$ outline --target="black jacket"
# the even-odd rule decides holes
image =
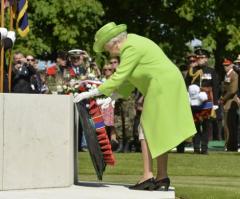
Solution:
[[[193,78],[190,74],[188,70],[188,72],[186,76],[185,81],[188,89],[189,85],[194,84],[198,85],[200,87],[210,87],[212,88],[213,96],[213,102],[216,106],[218,104],[219,94],[219,82],[217,74],[215,70],[214,69],[207,66],[201,68],[197,66],[193,68],[193,73],[194,73],[198,70],[202,69],[203,73],[203,74],[200,79],[200,76],[197,77],[194,82],[192,82]]]
[[[32,93],[34,92],[31,86],[31,79],[32,77],[36,72],[33,66],[29,65],[23,64],[23,66],[17,70],[14,70],[13,76],[13,80],[12,91],[14,93]]]

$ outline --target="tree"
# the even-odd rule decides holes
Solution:
[[[29,3],[29,7],[28,12],[29,20],[30,32],[27,37],[23,38],[18,38],[16,44],[15,49],[18,50],[36,55],[40,55],[44,52],[48,52],[50,53],[55,52],[60,49],[65,49],[66,50],[74,48],[78,48],[87,50],[91,52],[94,35],[96,30],[101,24],[101,18],[104,14],[104,11],[102,7],[101,3],[95,0],[67,0],[69,1],[61,0],[30,0]]]
[[[208,0],[204,1],[190,0],[143,0],[139,1],[135,0],[71,0],[67,1],[63,0],[31,0],[29,3],[29,14],[30,32],[28,36],[17,40],[15,49],[39,55],[44,51],[51,52],[61,49],[82,48],[92,52],[92,46],[95,33],[102,24],[111,21],[118,23],[126,23],[129,31],[148,37],[160,45],[171,59],[179,66],[184,61],[186,53],[190,50],[188,43],[195,38],[200,39],[203,43],[203,47],[208,49],[213,53],[217,69],[220,74],[224,72],[221,66],[222,59],[225,57],[235,58],[240,49],[240,32],[239,28],[240,22],[240,2],[232,0],[226,1]]]
[[[105,21],[114,21],[118,23],[126,23],[130,32],[134,32],[148,37],[158,43],[175,63],[179,64],[183,61],[187,51],[189,51],[188,43],[195,38],[200,39],[203,43],[203,47],[206,48],[213,53],[215,61],[215,66],[220,75],[222,75],[223,71],[221,64],[224,57],[235,58],[240,49],[240,32],[239,28],[240,20],[240,9],[239,11],[240,2],[231,0],[227,1],[207,0],[203,1],[191,0],[161,0],[157,1],[151,0],[143,0],[139,1],[133,0],[117,0],[113,1],[107,0],[100,0],[106,10]]]

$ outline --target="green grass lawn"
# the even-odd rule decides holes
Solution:
[[[178,198],[187,199],[240,199],[240,153],[220,152],[210,152],[210,155],[198,155],[190,153],[181,154],[173,153],[169,153],[169,168],[168,172],[171,179],[171,186],[175,186],[176,195]],[[107,167],[103,177],[103,182],[126,183],[124,184],[136,183],[142,174],[142,162],[140,153],[115,153],[116,160],[116,164],[114,167],[108,166]],[[88,153],[81,152],[79,155],[79,180],[84,181],[98,181]],[[156,169],[156,162],[154,162],[154,169]]]

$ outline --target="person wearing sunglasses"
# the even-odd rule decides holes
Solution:
[[[116,69],[118,66],[120,62],[120,60],[118,56],[114,57],[111,57],[110,61],[109,59],[109,64],[111,65],[114,71],[116,71]]]
[[[26,57],[20,52],[15,52],[13,56],[13,77],[12,92],[15,93],[36,93],[36,91],[34,87],[33,89],[32,80],[33,76],[36,74],[36,70],[32,64],[28,63]]]
[[[38,70],[38,66],[35,59],[32,55],[27,55],[26,58],[26,63],[31,65],[37,70]]]
[[[94,51],[99,53],[104,51],[109,52],[111,56],[120,56],[121,61],[117,68],[116,72],[112,76],[96,89],[92,91],[79,94],[74,97],[74,102],[77,103],[81,100],[95,96],[104,95],[109,96],[115,99],[118,95],[126,99],[136,87],[141,92],[144,97],[143,107],[140,122],[139,139],[141,143],[143,163],[143,174],[139,181],[134,185],[128,188],[138,190],[157,190],[163,188],[168,191],[170,183],[167,171],[168,151],[175,147],[181,142],[194,135],[196,131],[192,115],[186,88],[181,72],[179,70],[164,53],[159,46],[149,39],[135,34],[128,34],[126,31],[128,27],[124,24],[117,25],[113,22],[110,22],[98,30],[95,35],[95,42],[93,47]],[[157,158],[157,173],[155,179],[153,176],[152,159]]]
[[[104,82],[105,80],[110,78],[113,73],[114,70],[110,64],[106,64],[106,66],[105,64],[102,70],[103,72],[102,71],[103,77]]]
[[[26,63],[28,66],[32,66],[35,70],[35,73],[32,75],[31,80],[31,86],[32,88],[34,93],[41,93],[42,87],[42,81],[36,60],[33,55],[30,54],[26,56]]]

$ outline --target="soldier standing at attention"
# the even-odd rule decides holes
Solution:
[[[208,66],[208,60],[210,56],[209,52],[203,49],[200,48],[194,51],[197,57],[197,66],[188,68],[190,69],[185,79],[187,87],[191,86],[190,85],[194,84],[200,87],[200,90],[206,92],[208,96],[208,101],[209,99],[214,105],[211,112],[211,108],[208,112],[204,111],[200,113],[202,113],[202,116],[201,114],[194,118],[195,119],[195,123],[197,130],[197,134],[193,137],[193,141],[194,153],[200,154],[208,154],[208,146],[209,128],[211,124],[210,117],[213,110],[214,109],[218,107],[218,84],[217,75],[214,69]]]
[[[239,107],[237,94],[238,92],[238,75],[233,69],[233,64],[231,60],[227,59],[225,59],[223,63],[224,68],[226,73],[224,80],[224,84],[223,93],[220,99],[220,103],[223,105],[224,113],[224,128],[225,144],[227,151],[237,151],[238,149],[238,133],[237,129],[238,125],[238,118],[237,111]]]

